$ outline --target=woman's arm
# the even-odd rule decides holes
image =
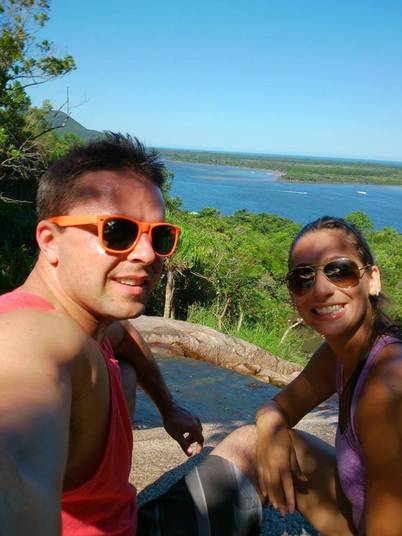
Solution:
[[[366,487],[364,519],[364,526],[360,530],[368,536],[400,536],[402,532],[402,344],[393,344],[386,347],[377,358],[377,364],[371,371],[366,383],[356,411],[356,425],[357,433],[362,445],[365,463]]]
[[[282,514],[293,511],[295,507],[295,497],[293,479],[306,480],[305,476],[300,469],[289,431],[303,416],[334,393],[336,389],[336,357],[325,342],[315,353],[305,368],[295,380],[259,409],[256,416],[257,436],[257,472],[261,491]]]
[[[315,407],[335,393],[336,389],[336,358],[332,351],[327,343],[323,343],[315,352],[302,372],[287,386],[278,393],[273,399],[286,420],[288,428],[292,428],[310,411]],[[265,406],[262,406],[257,413],[257,420],[264,415]],[[268,404],[268,409],[272,408],[272,400]]]

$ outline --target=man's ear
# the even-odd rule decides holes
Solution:
[[[381,281],[380,272],[379,268],[375,265],[371,266],[371,271],[369,277],[370,278],[369,283],[369,294],[373,296],[379,296],[379,295],[381,291]]]
[[[41,252],[50,264],[55,265],[58,263],[58,245],[57,236],[59,231],[56,225],[46,220],[43,220],[38,223],[36,230],[36,239]]]

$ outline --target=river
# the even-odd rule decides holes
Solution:
[[[402,187],[360,184],[321,184],[278,182],[276,173],[256,169],[172,161],[166,160],[167,167],[174,175],[171,191],[171,195],[181,197],[185,210],[198,211],[206,206],[216,208],[226,216],[240,209],[246,209],[254,213],[266,212],[276,214],[303,224],[325,214],[343,217],[354,211],[361,211],[367,214],[377,230],[386,227],[392,227],[402,233]]]

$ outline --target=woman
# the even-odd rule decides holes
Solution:
[[[380,274],[366,241],[354,226],[342,219],[323,217],[305,226],[295,238],[289,252],[289,270],[286,280],[292,300],[305,322],[325,338],[325,342],[300,375],[257,413],[257,458],[259,483],[263,493],[282,514],[298,509],[323,535],[364,534],[378,536],[402,536],[402,340],[400,328],[394,325],[381,310],[382,300]],[[313,436],[291,428],[306,414],[337,391],[340,402],[339,418],[335,449]]]

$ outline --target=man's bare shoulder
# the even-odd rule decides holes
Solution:
[[[1,352],[0,365],[3,371],[8,362],[11,366],[16,358],[19,365],[28,362],[36,361],[37,366],[44,365],[47,361],[62,365],[72,363],[82,355],[87,346],[93,342],[77,323],[67,315],[59,311],[45,311],[34,309],[19,309],[0,314],[0,344]]]

